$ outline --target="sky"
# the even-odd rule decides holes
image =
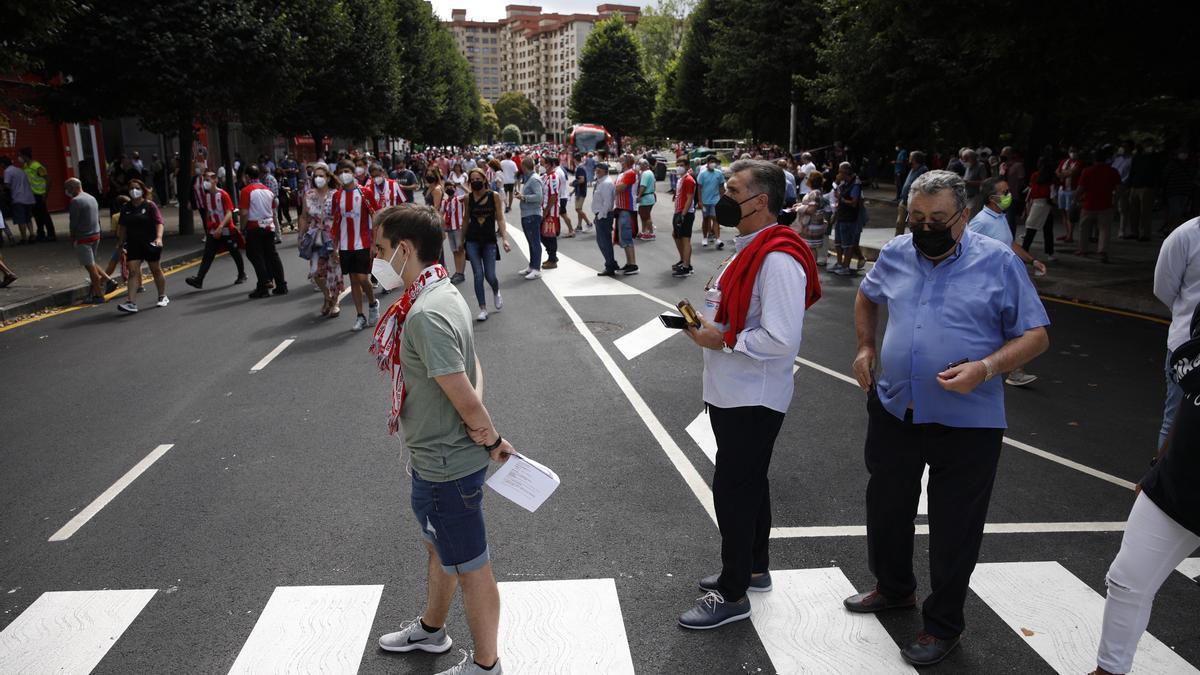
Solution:
[[[541,6],[544,12],[569,13],[595,13],[597,6],[603,4],[615,4],[634,5],[642,7],[650,4],[651,0],[622,0],[618,2],[614,0],[440,0],[431,0],[434,11],[442,20],[450,20],[451,9],[467,9],[467,20],[494,21],[503,18],[505,5],[514,4]]]

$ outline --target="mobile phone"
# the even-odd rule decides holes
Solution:
[[[659,318],[663,325],[668,328],[681,330],[686,329],[689,325],[688,321],[683,316],[668,314],[660,314]]]
[[[944,370],[948,370],[968,363],[971,360],[967,358],[964,358],[957,361],[947,364]]]
[[[693,307],[689,301],[685,298],[678,303],[677,306],[684,319],[686,319],[687,323],[693,327],[699,329],[703,325],[699,314]]]

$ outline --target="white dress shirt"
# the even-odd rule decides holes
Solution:
[[[1174,350],[1190,338],[1190,323],[1197,304],[1200,300],[1200,218],[1193,218],[1176,228],[1162,244],[1155,270],[1153,290],[1156,297],[1172,311],[1172,321],[1169,329],[1167,345],[1169,350]]]
[[[603,179],[597,179],[592,198],[592,208],[597,218],[606,218],[610,216],[613,209],[615,197],[615,187],[610,176],[605,175]]]
[[[754,282],[744,328],[738,335],[732,353],[704,348],[703,401],[720,408],[759,406],[786,413],[794,392],[793,365],[801,344],[806,298],[807,280],[802,265],[786,252],[773,252],[766,256]],[[706,292],[703,313],[708,320],[713,320],[721,299],[720,282],[732,257],[718,271]],[[735,257],[756,237],[771,226],[751,234],[735,238]],[[717,324],[723,332],[729,326]]]

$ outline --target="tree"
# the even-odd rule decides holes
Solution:
[[[700,0],[687,20],[680,49],[664,74],[657,97],[655,121],[664,134],[675,137],[694,138],[713,138],[720,130],[720,109],[706,93],[706,82],[711,66],[707,57],[714,44],[714,24],[724,19],[720,3],[715,0]]]
[[[622,137],[627,134],[638,133],[650,126],[655,93],[647,81],[641,63],[641,49],[633,32],[621,17],[615,16],[597,23],[589,35],[582,50],[579,65],[580,75],[573,87],[570,99],[570,116],[574,121],[596,123],[604,126],[617,138],[618,154],[622,151]]]
[[[39,56],[35,45],[58,41],[60,33],[67,21],[82,14],[87,8],[82,0],[6,0],[0,7],[0,26],[5,27],[0,33],[0,72],[18,74],[38,70],[41,65]]]
[[[642,10],[634,31],[643,50],[643,65],[647,79],[657,91],[670,64],[678,51],[685,27],[685,19],[694,4],[693,0],[660,0],[657,7],[653,4],[649,4]]]
[[[520,143],[521,139],[521,129],[514,124],[507,124],[501,131],[500,135],[502,141],[510,143]]]
[[[539,112],[537,108],[522,91],[510,91],[500,95],[496,102],[495,107],[499,122],[502,126],[515,125],[521,129],[533,131],[540,133],[543,129]]]
[[[480,109],[481,113],[479,131],[479,137],[485,142],[489,144],[494,142],[500,134],[500,127],[496,113],[492,104],[481,96],[480,99]]]

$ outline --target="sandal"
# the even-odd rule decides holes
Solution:
[[[320,314],[324,316],[329,314],[331,310],[332,304],[331,300],[328,298],[326,298],[323,304]]]
[[[329,318],[337,318],[340,314],[341,311],[339,306],[334,305],[328,315]]]

